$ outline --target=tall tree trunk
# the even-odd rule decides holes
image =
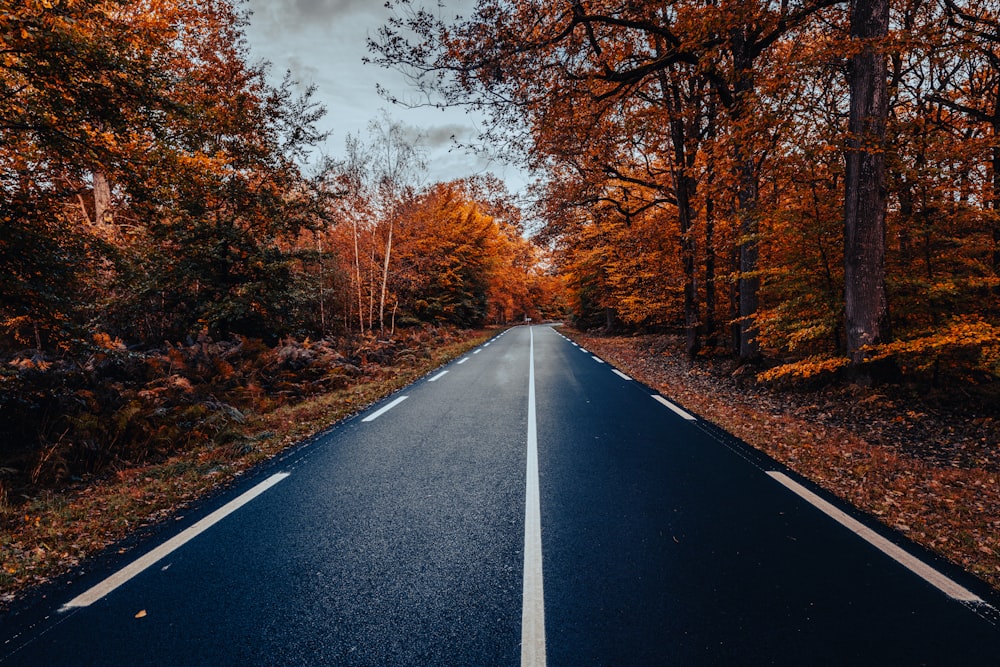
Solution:
[[[92,176],[93,182],[95,213],[94,225],[101,226],[109,222],[106,217],[110,210],[111,204],[111,189],[110,184],[105,174],[99,170],[95,170]]]
[[[696,215],[693,202],[697,187],[697,181],[689,175],[694,166],[694,151],[688,152],[689,133],[685,116],[690,110],[685,108],[681,88],[683,84],[674,77],[667,77],[665,70],[660,77],[665,103],[668,110],[673,153],[672,176],[680,229],[680,247],[684,279],[684,314],[686,338],[685,354],[692,359],[700,351],[700,309],[696,270],[696,243],[693,231],[693,223]]]
[[[1000,278],[1000,144],[995,144],[993,149],[992,162],[993,179],[992,205],[994,216],[991,222],[993,247],[992,248],[992,268],[994,277]],[[1000,141],[1000,118],[998,118],[993,128],[994,143]],[[996,294],[1000,294],[1000,284],[993,289]],[[1000,115],[1000,100],[998,100],[998,115]]]
[[[993,142],[992,157],[990,165],[992,170],[992,208],[994,215],[990,223],[993,243],[991,256],[993,276],[1000,279],[1000,87],[998,87],[993,105],[993,113],[990,124]],[[1000,295],[1000,284],[994,287],[994,293]]]
[[[857,53],[851,57],[849,69],[850,111],[846,157],[845,198],[845,324],[848,356],[855,367],[866,359],[866,347],[884,342],[888,334],[888,310],[885,281],[885,231],[886,197],[884,152],[888,104],[887,83],[888,71],[886,59],[879,42],[888,35],[889,0],[852,0],[850,34],[857,47]]]
[[[357,290],[358,315],[359,323],[359,332],[364,332],[364,313],[363,290],[363,278],[360,266],[359,239],[357,220],[352,216],[354,250],[355,272],[355,278]]]
[[[683,174],[677,178],[677,201],[681,235],[681,247],[683,270],[685,278],[684,287],[684,312],[686,335],[685,351],[688,357],[694,357],[700,351],[700,311],[695,263],[696,244],[692,228],[693,213],[691,200],[694,188],[693,179]]]
[[[384,259],[380,294],[379,305],[379,313],[380,333],[384,331],[384,316],[386,295],[392,245],[393,236],[394,216],[390,216],[387,240]]]
[[[710,192],[705,201],[705,249],[704,268],[705,300],[705,328],[707,345],[713,348],[718,345],[718,337],[716,317],[717,299],[715,270],[716,266],[716,257],[714,245],[714,201],[713,196]],[[711,180],[708,187],[711,188]]]
[[[740,239],[738,245],[739,276],[737,285],[738,291],[738,307],[739,355],[741,359],[750,360],[760,356],[760,346],[758,338],[758,331],[755,319],[759,305],[760,280],[757,272],[759,256],[757,211],[758,189],[756,169],[752,157],[740,156],[739,163],[740,184],[738,194],[738,214]]]
[[[738,135],[734,152],[739,178],[737,197],[739,234],[738,244],[738,354],[742,360],[751,360],[760,356],[760,347],[756,317],[759,304],[760,279],[758,275],[759,243],[758,207],[759,189],[757,166],[747,137]],[[745,29],[734,30],[731,36],[734,62],[737,77],[734,88],[734,105],[729,111],[738,134],[752,109],[755,84],[753,73],[754,59],[753,46]]]
[[[718,336],[716,318],[717,299],[716,290],[716,258],[714,242],[714,211],[715,203],[713,190],[715,179],[714,160],[709,159],[706,164],[705,235],[705,264],[704,268],[705,300],[705,329],[707,337],[707,344],[714,349],[718,344]],[[716,111],[715,100],[710,100],[707,112],[707,135],[713,145],[716,135]]]

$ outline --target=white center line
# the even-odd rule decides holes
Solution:
[[[529,327],[529,364],[527,447],[525,520],[521,656],[521,667],[544,667],[546,663],[541,531],[535,398],[533,332]]]
[[[617,369],[612,369],[613,372],[617,375],[625,380],[630,381],[632,381],[633,378],[632,378],[626,374]]]
[[[981,598],[887,539],[876,533],[814,493],[796,482],[780,471],[768,471],[767,474],[800,497],[923,579],[940,590],[951,598],[962,602],[983,603]]]
[[[191,526],[161,545],[128,565],[64,605],[59,611],[64,612],[74,608],[85,607],[101,599],[177,549],[207,530],[226,517],[239,509],[287,477],[290,473],[276,473]]]
[[[662,396],[658,395],[652,395],[653,398],[670,409],[683,418],[690,421],[695,421],[697,418],[672,403]]]
[[[460,365],[468,361],[470,357],[464,357],[464,358],[459,361],[458,361],[456,365]]]
[[[434,382],[436,381],[448,373],[448,371],[444,370],[428,380],[428,382]]]
[[[409,397],[404,395],[396,399],[370,415],[362,419],[362,422],[369,422],[373,421],[399,404]]]

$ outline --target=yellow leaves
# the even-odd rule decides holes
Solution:
[[[144,618],[147,616],[147,612],[145,609],[141,610],[135,614],[134,618],[139,619]]]
[[[768,382],[780,379],[792,378],[806,379],[833,372],[848,366],[849,360],[845,358],[816,355],[800,361],[779,366],[760,373],[757,377],[759,381]]]
[[[978,318],[970,316],[963,318],[956,318],[939,329],[908,339],[897,341],[873,348],[871,359],[895,358],[903,365],[919,370],[925,370],[954,354],[972,355],[975,359],[972,367],[994,373],[1000,372],[996,365],[1000,357],[1000,328]]]

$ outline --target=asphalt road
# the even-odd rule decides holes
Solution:
[[[21,665],[872,665],[1000,665],[1000,638],[992,592],[848,509],[831,507],[787,471],[658,396],[545,326],[515,328],[283,457],[121,556],[104,557],[68,583],[0,618],[0,664]]]

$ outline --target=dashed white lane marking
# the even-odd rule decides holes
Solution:
[[[490,342],[488,342],[483,345],[484,348],[489,346],[490,345],[492,341]]]
[[[903,549],[870,529],[779,471],[768,471],[767,474],[800,497],[911,571],[955,600],[971,603],[983,603],[982,599],[970,591]]]
[[[533,330],[529,328],[530,339],[529,356],[528,408],[525,518],[521,645],[521,667],[544,667],[546,663],[541,531],[535,396],[533,339]]]
[[[581,347],[578,349],[584,353],[589,354],[589,353],[585,348]]]
[[[592,354],[592,358],[597,362],[602,364],[606,363],[603,360],[596,356],[593,356]]]
[[[436,381],[448,373],[448,371],[444,370],[428,380],[428,382],[434,382]]]
[[[657,394],[651,396],[659,402],[664,405],[683,418],[690,421],[695,421],[697,418],[672,403],[662,396]]]
[[[465,363],[466,362],[471,358],[469,357],[464,357],[464,358],[459,361],[458,361],[456,365],[460,365]]]
[[[612,369],[613,374],[614,373],[623,379],[628,381],[632,381],[634,379],[622,372],[617,369]]]
[[[473,354],[479,354],[482,350],[482,348],[481,348],[474,350]]]
[[[157,562],[210,528],[260,495],[287,477],[290,473],[276,473],[159,546],[67,603],[60,610],[61,612],[88,606],[106,596]]]
[[[409,397],[405,395],[399,397],[370,415],[362,419],[362,422],[369,422],[373,421],[399,404]]]
[[[573,342],[573,346],[578,347],[580,346],[577,343]]]

